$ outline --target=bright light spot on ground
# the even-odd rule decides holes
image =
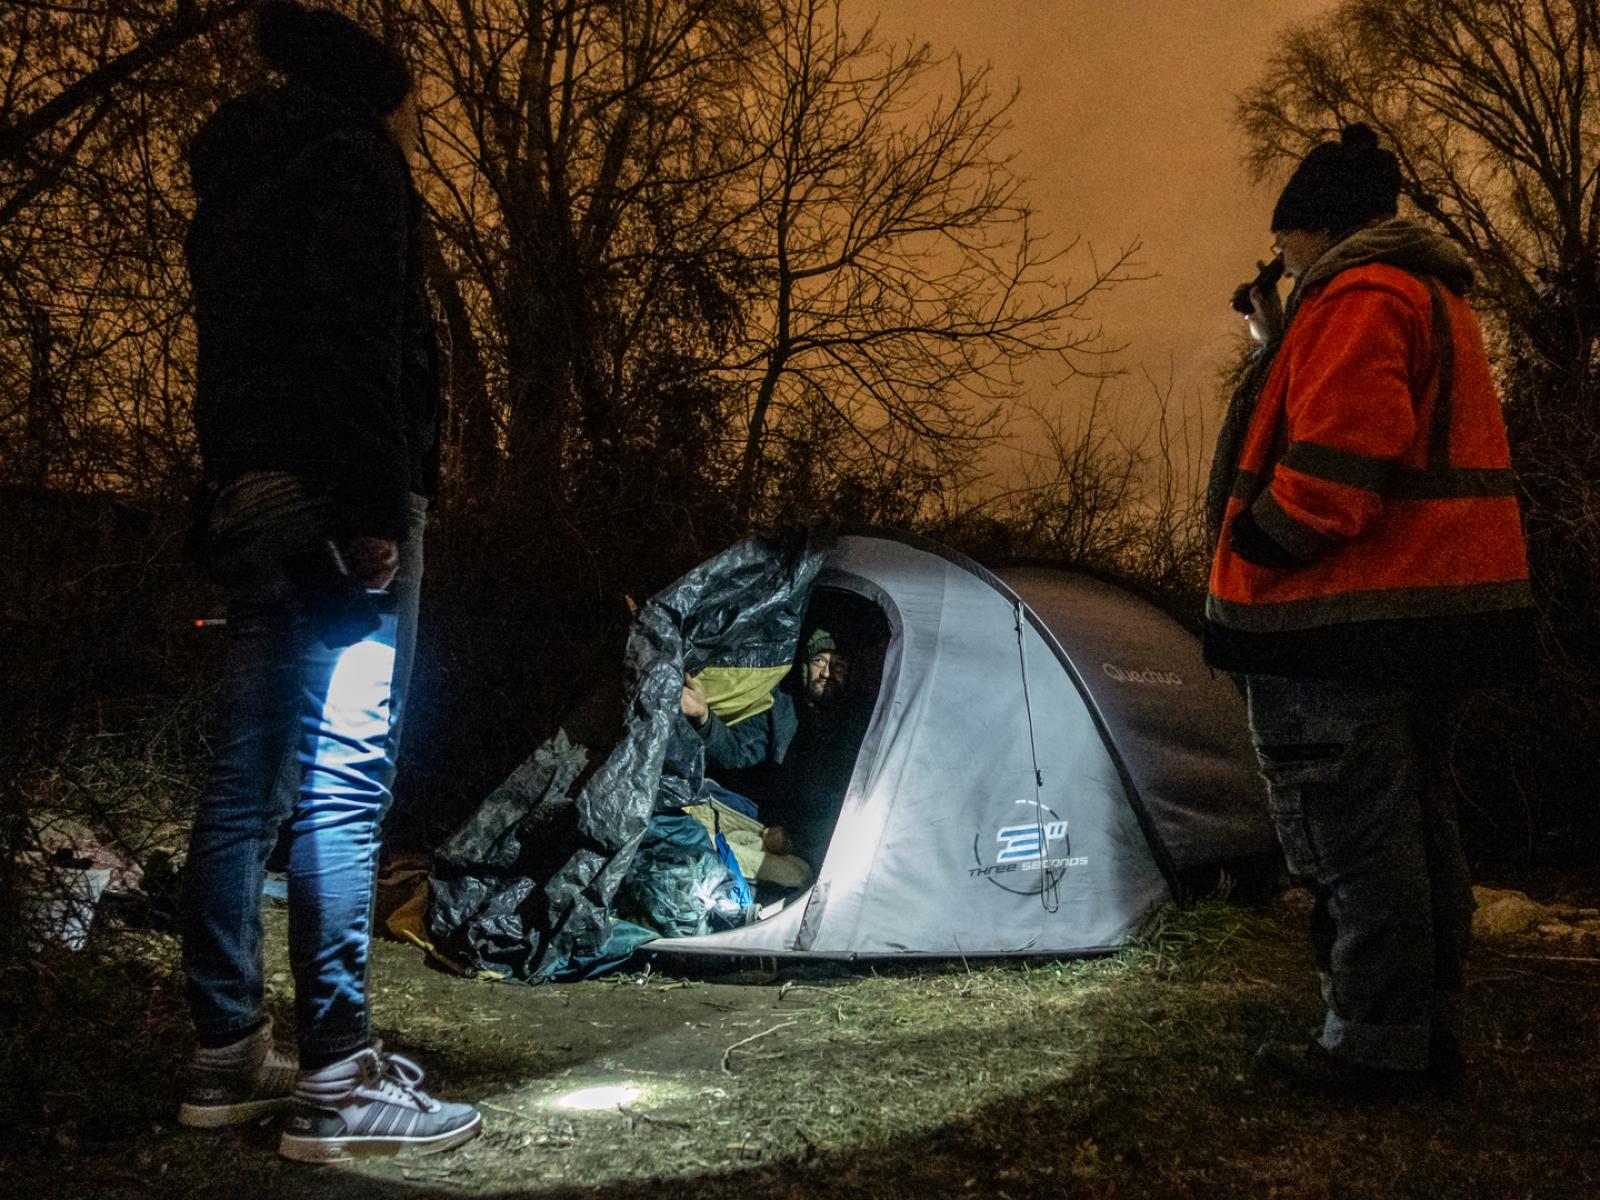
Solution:
[[[592,1087],[575,1091],[562,1096],[556,1103],[558,1107],[571,1110],[597,1110],[614,1108],[631,1103],[640,1096],[641,1090],[637,1087],[629,1085]]]

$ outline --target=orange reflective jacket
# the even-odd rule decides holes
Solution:
[[[1503,419],[1475,317],[1464,300],[1437,283],[1380,262],[1347,268],[1303,296],[1250,418],[1210,577],[1206,635],[1207,660],[1215,666],[1252,673],[1426,684],[1484,682],[1520,673],[1532,660],[1532,615],[1527,564]]]

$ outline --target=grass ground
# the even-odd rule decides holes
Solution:
[[[1307,1030],[1317,1010],[1302,941],[1303,901],[1292,894],[1262,914],[1212,903],[1173,917],[1139,946],[1102,960],[869,971],[770,970],[714,979],[652,973],[541,989],[465,982],[430,971],[413,951],[388,943],[376,948],[375,1013],[385,1045],[421,1059],[440,1095],[480,1101],[487,1132],[463,1150],[435,1157],[316,1169],[280,1162],[271,1125],[202,1136],[175,1127],[176,1070],[187,1044],[174,947],[166,938],[127,933],[99,952],[6,969],[0,999],[0,1102],[8,1135],[0,1144],[0,1174],[30,1200],[76,1197],[280,1196],[301,1198],[514,1197],[696,1198],[833,1197],[1253,1197],[1295,1200],[1379,1197],[1592,1200],[1600,1191],[1600,967],[1594,958],[1535,942],[1497,942],[1477,948],[1472,995],[1473,1068],[1468,1097],[1358,1106],[1311,1098],[1250,1078],[1244,1067],[1257,1041]],[[637,1089],[626,1103],[589,1111],[561,1107],[562,1097],[603,1084]],[[276,1012],[287,1029],[282,913],[272,914],[269,950]]]

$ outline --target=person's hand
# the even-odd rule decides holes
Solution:
[[[1247,296],[1252,311],[1246,316],[1252,335],[1261,345],[1276,340],[1281,333],[1284,321],[1283,308],[1276,283],[1262,284],[1258,275],[1257,281],[1248,287]],[[1258,263],[1258,267],[1264,272],[1267,264]]]
[[[360,536],[350,540],[345,549],[347,564],[352,574],[369,590],[382,590],[390,584],[397,573],[399,563],[398,544],[393,540],[369,536]]]
[[[770,826],[763,829],[762,834],[762,847],[765,852],[776,855],[789,855],[792,851],[792,844],[785,829],[780,826]]]
[[[703,726],[709,718],[710,713],[709,706],[703,686],[697,678],[685,675],[680,704],[681,711],[697,728]]]

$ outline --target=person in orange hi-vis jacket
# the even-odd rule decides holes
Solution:
[[[1397,213],[1398,161],[1365,125],[1310,150],[1287,183],[1272,217],[1276,262],[1234,294],[1262,345],[1236,392],[1219,437],[1206,508],[1217,538],[1206,608],[1206,661],[1244,676],[1252,735],[1290,874],[1314,893],[1311,940],[1327,1010],[1321,1030],[1308,1042],[1267,1042],[1256,1054],[1257,1071],[1325,1091],[1360,1097],[1460,1083],[1460,1007],[1473,901],[1453,810],[1440,785],[1451,701],[1462,689],[1513,680],[1532,669],[1535,642],[1527,563],[1504,423],[1478,325],[1465,299],[1473,271],[1454,244]],[[1276,275],[1296,281],[1285,306],[1277,304]]]

